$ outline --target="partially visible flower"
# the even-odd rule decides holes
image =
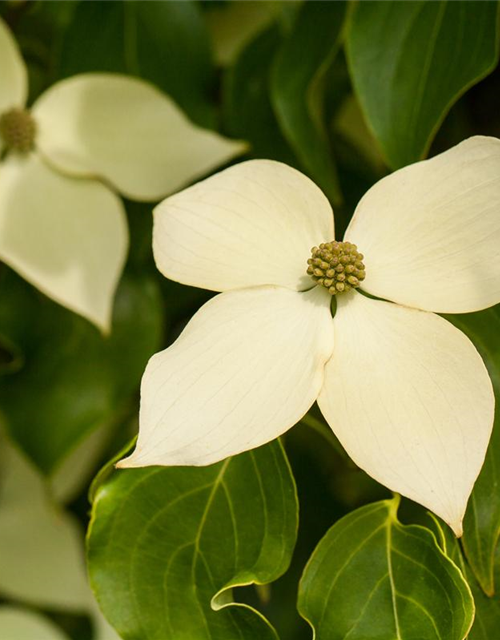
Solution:
[[[239,154],[244,148],[242,144],[194,126],[168,97],[149,84],[126,76],[96,73],[79,75],[57,83],[46,91],[29,110],[25,108],[27,96],[27,72],[16,44],[4,23],[0,19],[0,155],[0,258],[50,297],[105,329],[109,328],[113,296],[126,256],[128,235],[123,205],[112,188],[131,199],[155,201],[180,188]]]
[[[154,250],[158,269],[173,280],[223,292],[204,305],[172,346],[151,358],[143,379],[139,437],[136,450],[118,466],[206,465],[273,440],[299,421],[316,399],[325,418],[353,460],[380,483],[428,507],[447,521],[458,535],[469,494],[482,465],[493,425],[494,394],[484,363],[470,340],[450,323],[433,312],[460,313],[476,311],[500,302],[500,140],[477,136],[432,159],[406,167],[379,181],[361,200],[342,243],[334,243],[333,215],[326,197],[306,176],[281,163],[259,160],[240,163],[165,200],[155,209]],[[335,316],[331,315],[332,292],[338,302]],[[362,295],[361,291],[391,302]]]

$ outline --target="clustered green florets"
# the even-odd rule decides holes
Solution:
[[[22,153],[26,153],[33,149],[36,133],[36,124],[28,110],[19,108],[14,108],[0,115],[0,135],[7,149]]]
[[[351,243],[333,241],[311,248],[312,257],[307,261],[308,265],[307,272],[318,284],[324,286],[332,296],[349,291],[360,286],[361,281],[365,279],[365,267],[362,261],[364,256],[357,251],[357,246]]]

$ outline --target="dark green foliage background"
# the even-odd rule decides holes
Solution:
[[[248,2],[251,11],[268,16],[227,65],[216,62],[212,25],[235,4],[228,1],[82,1],[0,3],[0,13],[15,33],[29,67],[32,100],[59,79],[86,71],[113,71],[145,78],[170,95],[195,123],[250,142],[248,157],[278,159],[299,168],[319,184],[334,205],[337,235],[341,236],[361,195],[385,173],[448,148],[473,134],[500,135],[499,3],[466,1],[327,2]],[[335,536],[364,513],[388,522],[387,506],[388,492],[351,464],[315,409],[283,439],[291,470],[279,443],[229,461],[225,503],[217,485],[215,506],[210,487],[220,468],[113,472],[110,465],[96,480],[89,547],[90,577],[105,614],[123,636],[131,640],[232,640],[238,638],[302,640],[312,637],[311,629],[297,611],[299,581],[305,565],[324,534],[336,523],[318,550],[334,568],[336,555],[347,553]],[[131,439],[130,423],[137,414],[139,378],[150,355],[174,341],[188,320],[211,294],[164,280],[155,269],[151,251],[151,205],[126,202],[132,246],[115,304],[112,336],[104,339],[91,324],[53,303],[0,263],[0,414],[10,437],[44,474],[51,474],[94,429],[110,424],[114,435],[95,465],[95,473]],[[404,500],[390,526],[411,562],[420,562],[448,591],[451,604],[439,636],[408,616],[401,630],[403,640],[463,640],[475,596],[476,618],[469,640],[492,640],[500,622],[500,604],[495,589],[500,521],[500,423],[496,425],[486,462],[468,509],[463,540],[458,544],[441,525],[427,516],[421,508]],[[365,575],[376,582],[375,558],[383,568],[387,538],[374,539],[332,602],[326,601],[331,575],[323,569],[313,581],[311,564],[300,586],[300,612],[316,627],[318,640],[365,640],[366,635],[339,631],[342,617],[366,586]],[[480,313],[448,318],[470,336],[486,360],[498,395],[500,391],[500,311],[498,307]],[[202,513],[210,520],[203,567],[191,575],[192,556],[176,565],[178,584],[163,584],[160,570],[181,535],[191,540]],[[75,640],[91,640],[90,624],[84,617],[48,612]],[[183,502],[174,519],[166,519],[157,530],[148,528],[169,498],[194,492],[198,503]],[[229,495],[239,507],[256,496],[259,481],[262,501],[253,505],[255,519],[237,508],[232,530],[228,523]],[[68,507],[86,528],[89,523],[87,486]],[[378,640],[394,637],[394,618],[377,610]],[[422,568],[398,574],[403,590],[422,579]],[[133,562],[127,548],[146,529],[150,546],[138,544]],[[420,606],[431,606],[430,583],[422,583]],[[135,589],[141,590],[139,614],[127,605]],[[315,625],[316,609],[323,603],[332,614]],[[232,32],[244,31],[237,15]],[[255,544],[262,544],[262,556],[255,560]]]

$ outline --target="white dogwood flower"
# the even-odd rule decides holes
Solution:
[[[381,483],[435,511],[459,534],[467,500],[483,462],[493,424],[494,396],[487,369],[469,338],[436,313],[470,313],[500,302],[500,140],[476,136],[437,156],[402,169],[376,183],[361,200],[342,243],[334,243],[333,213],[325,196],[306,176],[281,163],[259,160],[240,163],[167,199],[155,209],[154,249],[158,270],[173,280],[222,292],[202,307],[172,346],[151,358],[143,379],[139,438],[134,454],[120,463],[121,468],[154,465],[206,465],[268,442],[296,424],[316,400],[326,420],[354,462]],[[332,320],[330,294],[334,294],[338,307]]]
[[[158,200],[224,163],[242,151],[243,145],[194,126],[169,98],[148,83],[121,75],[96,73],[79,75],[57,83],[46,91],[28,111],[26,104],[28,90],[26,69],[16,43],[5,24],[0,20],[0,214],[0,259],[50,297],[105,329],[109,327],[113,296],[126,257],[128,233],[122,202],[109,186],[131,199],[153,201]]]

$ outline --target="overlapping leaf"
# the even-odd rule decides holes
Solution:
[[[271,104],[270,89],[270,63],[281,45],[281,31],[275,24],[259,34],[241,51],[231,68],[227,70],[224,82],[224,113],[229,135],[238,138],[244,133],[244,139],[249,141],[252,157],[275,159],[293,165],[295,160],[292,152],[285,138],[282,134]]]
[[[368,637],[379,640],[391,638],[414,638],[420,640],[464,640],[473,621],[474,606],[470,590],[458,568],[443,554],[431,532],[423,527],[412,525],[406,526],[398,522],[396,515],[398,499],[369,504],[351,513],[335,524],[321,541],[306,567],[299,590],[299,610],[314,628],[316,640],[364,640]]]
[[[322,80],[337,51],[344,21],[346,6],[345,2],[334,2],[324,3],[310,2],[304,3],[295,20],[293,28],[284,41],[273,63],[271,82],[271,97],[278,120],[284,134],[300,159],[306,171],[324,191],[334,203],[341,199],[340,189],[323,113],[323,101]]]
[[[467,559],[476,577],[486,594],[493,595],[495,590],[494,579],[494,570],[495,552],[500,534],[500,305],[477,313],[448,317],[452,322],[469,336],[483,356],[493,382],[496,398],[495,426],[482,470],[472,493],[464,521],[464,529],[463,544]]]
[[[287,569],[295,541],[297,520],[295,488],[283,450],[277,441],[255,451],[243,454],[209,467],[151,468],[117,472],[96,491],[88,550],[91,581],[105,615],[125,640],[156,640],[160,638],[230,640],[236,637],[247,640],[276,640],[276,633],[268,622],[250,607],[235,603],[231,590],[235,586],[254,583],[263,584],[274,580]]]
[[[475,606],[475,616],[473,625],[466,640],[490,640],[496,637],[500,623],[500,601],[496,598],[491,598],[485,595],[481,589],[463,555],[459,544],[449,528],[433,515],[429,514],[430,528],[435,531],[437,541],[446,554],[460,569],[468,581],[474,598]]]

